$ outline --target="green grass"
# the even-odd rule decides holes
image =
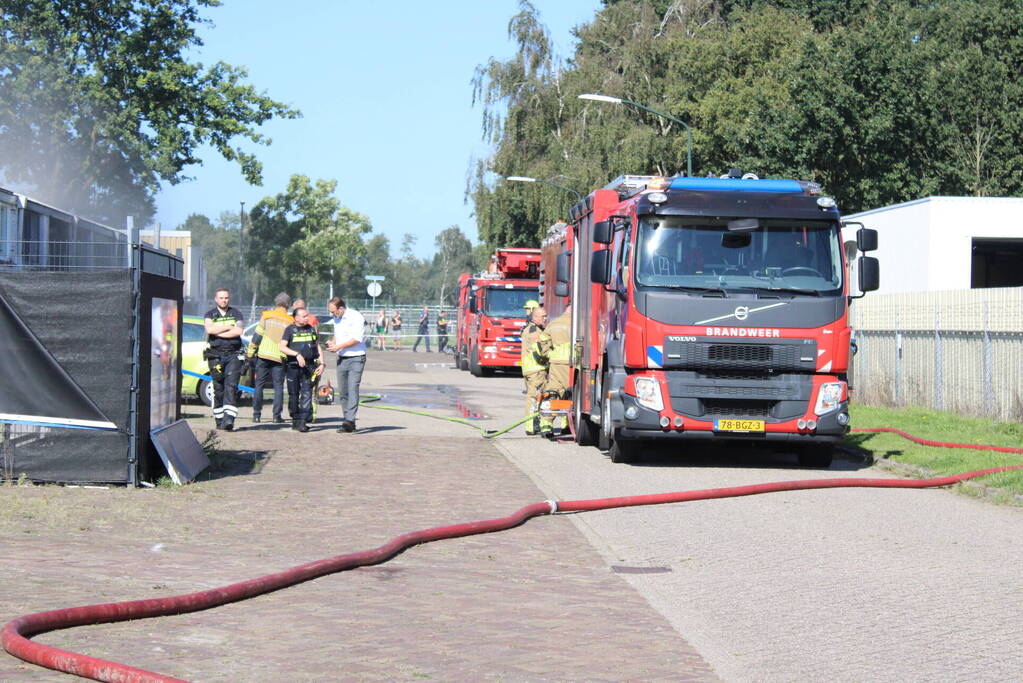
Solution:
[[[888,427],[899,429],[922,439],[945,442],[1002,446],[1023,449],[1023,425],[930,410],[917,407],[885,408],[855,404],[851,408],[852,428]],[[846,437],[846,442],[872,452],[876,461],[888,460],[916,467],[939,476],[1009,465],[1023,465],[1023,455],[971,449],[947,448],[920,445],[894,434],[854,433]],[[1000,489],[1002,494],[995,496],[995,500],[1021,505],[1013,496],[1023,494],[1023,470],[991,475],[975,481],[985,486]],[[975,494],[982,490],[968,486],[963,488],[964,492]]]

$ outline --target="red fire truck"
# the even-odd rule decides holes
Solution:
[[[525,302],[538,299],[540,249],[505,248],[497,250],[491,260],[488,271],[477,275],[462,274],[459,279],[459,300],[456,354],[456,362],[459,368],[468,370],[475,376],[487,376],[495,370],[517,368],[520,364],[521,330],[525,323]]]
[[[850,354],[849,302],[879,286],[878,260],[863,254],[877,248],[877,232],[860,227],[855,241],[843,246],[840,217],[833,198],[821,196],[818,184],[791,180],[765,180],[733,172],[722,178],[623,176],[571,207],[571,223],[553,225],[543,244],[544,302],[552,319],[570,307],[574,345],[572,421],[577,442],[606,449],[614,462],[631,462],[650,441],[694,439],[780,442],[794,447],[803,466],[829,467],[834,446],[849,429],[847,368]],[[857,255],[858,288],[849,284],[850,258]]]

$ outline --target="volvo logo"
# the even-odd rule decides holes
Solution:
[[[714,317],[705,320],[697,321],[693,324],[698,325],[702,325],[733,318],[739,321],[745,321],[751,313],[755,313],[787,305],[786,301],[777,303],[770,304],[751,309],[747,306],[739,306],[734,309],[733,313]]]

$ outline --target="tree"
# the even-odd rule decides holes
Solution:
[[[359,268],[365,251],[361,236],[371,231],[368,218],[343,206],[333,195],[336,188],[336,180],[318,180],[313,183],[305,175],[292,175],[285,192],[261,200],[252,210],[247,257],[248,265],[260,274],[260,294],[269,295],[281,290],[297,295],[307,295],[310,285],[328,282],[333,268],[336,281],[346,281]]]
[[[767,177],[792,177],[820,182],[847,213],[935,194],[1018,194],[1023,191],[1023,87],[1016,76],[1023,61],[1023,0],[901,0],[883,3],[870,0],[607,0],[592,22],[576,29],[578,44],[570,61],[557,63],[535,9],[525,0],[508,27],[519,51],[508,61],[491,60],[477,69],[473,100],[482,104],[483,131],[493,153],[473,164],[467,195],[473,200],[481,240],[488,246],[536,246],[551,223],[565,215],[566,196],[551,187],[503,182],[502,176],[519,175],[548,179],[582,190],[602,186],[620,173],[671,175],[682,169],[687,145],[685,130],[670,121],[634,107],[578,101],[578,93],[601,93],[641,103],[687,122],[692,128],[695,174],[717,175],[734,166]]]
[[[0,163],[5,182],[20,184],[33,194],[57,205],[119,226],[129,214],[146,224],[153,213],[153,197],[162,182],[181,183],[187,167],[201,162],[197,148],[207,144],[228,160],[237,161],[248,183],[261,183],[261,164],[235,141],[269,144],[256,128],[274,117],[295,118],[298,111],[273,100],[245,83],[246,71],[221,62],[208,67],[186,60],[187,51],[202,44],[197,34],[202,8],[220,5],[218,0],[9,0],[0,12],[0,149],[4,150]]]
[[[436,301],[442,305],[454,305],[457,291],[454,286],[459,273],[473,271],[473,249],[471,243],[457,225],[453,225],[440,232],[435,240],[437,250],[432,260],[431,273],[429,279],[430,301]]]

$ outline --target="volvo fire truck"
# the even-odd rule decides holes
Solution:
[[[505,248],[496,250],[487,271],[476,275],[462,274],[459,279],[459,300],[456,359],[459,368],[468,370],[475,376],[486,376],[499,369],[512,369],[520,366],[521,331],[526,322],[524,304],[530,300],[539,300],[539,277],[540,249]]]
[[[865,253],[877,248],[877,233],[861,226],[853,243],[842,244],[842,222],[835,202],[815,183],[791,180],[768,180],[732,172],[723,178],[623,176],[572,206],[569,223],[554,224],[543,243],[544,301],[551,319],[570,309],[573,341],[572,420],[576,441],[608,451],[612,462],[632,462],[651,441],[736,440],[786,444],[796,451],[803,466],[829,467],[833,448],[849,429],[847,369],[850,355],[849,303],[879,285],[879,262]],[[858,287],[850,284],[850,264],[858,274]]]

